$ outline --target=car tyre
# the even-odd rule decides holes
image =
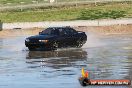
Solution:
[[[55,42],[53,42],[52,46],[52,50],[57,50],[58,46],[58,44],[55,40]]]
[[[83,42],[79,40],[78,39],[76,47],[81,48],[83,46]]]

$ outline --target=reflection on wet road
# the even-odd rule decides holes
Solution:
[[[126,35],[128,36],[110,36],[97,38],[92,36],[88,36],[88,42],[81,48],[60,49],[56,51],[28,51],[28,50],[24,45],[24,41],[25,37],[21,37],[3,38],[0,39],[0,88],[54,88],[82,88],[78,82],[78,78],[81,74],[80,70],[81,70],[82,67],[89,71],[91,80],[92,79],[131,79],[132,81],[132,36]],[[91,86],[87,88],[128,88],[128,86],[103,86],[99,87],[95,86]]]

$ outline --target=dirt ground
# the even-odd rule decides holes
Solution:
[[[89,27],[80,27],[76,28],[80,31],[83,31],[97,34],[101,35],[105,35],[118,34],[132,34],[132,25],[114,25],[112,26],[103,26]]]
[[[84,26],[72,27],[79,31],[82,31],[95,34],[100,35],[112,35],[123,34],[127,35],[125,34],[132,34],[132,24],[128,24],[130,25],[120,25],[106,26]],[[37,34],[45,28],[33,28],[31,29],[16,29],[4,30],[0,31],[0,38],[5,37],[16,36],[35,35]]]

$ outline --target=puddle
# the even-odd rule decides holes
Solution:
[[[87,70],[89,71],[91,80],[92,79],[131,79],[132,81],[132,75],[131,77],[132,71],[132,38],[128,36],[130,35],[124,37],[120,36],[106,37],[98,37],[92,34],[88,34],[88,40],[86,44],[81,48],[60,49],[56,51],[28,51],[24,44],[24,39],[27,37],[25,36],[9,38],[1,38],[0,41],[0,87],[3,88],[35,88],[67,88],[82,88],[78,82],[78,78],[81,74],[81,68],[84,67],[86,71]],[[125,86],[112,86],[112,88],[128,88]],[[103,86],[99,87],[97,88],[111,88],[111,86]],[[92,86],[94,87],[90,87],[90,88],[94,88],[97,86]]]

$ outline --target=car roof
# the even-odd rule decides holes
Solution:
[[[54,29],[63,28],[72,28],[69,26],[66,26],[62,27],[48,27],[51,28],[56,28]]]

